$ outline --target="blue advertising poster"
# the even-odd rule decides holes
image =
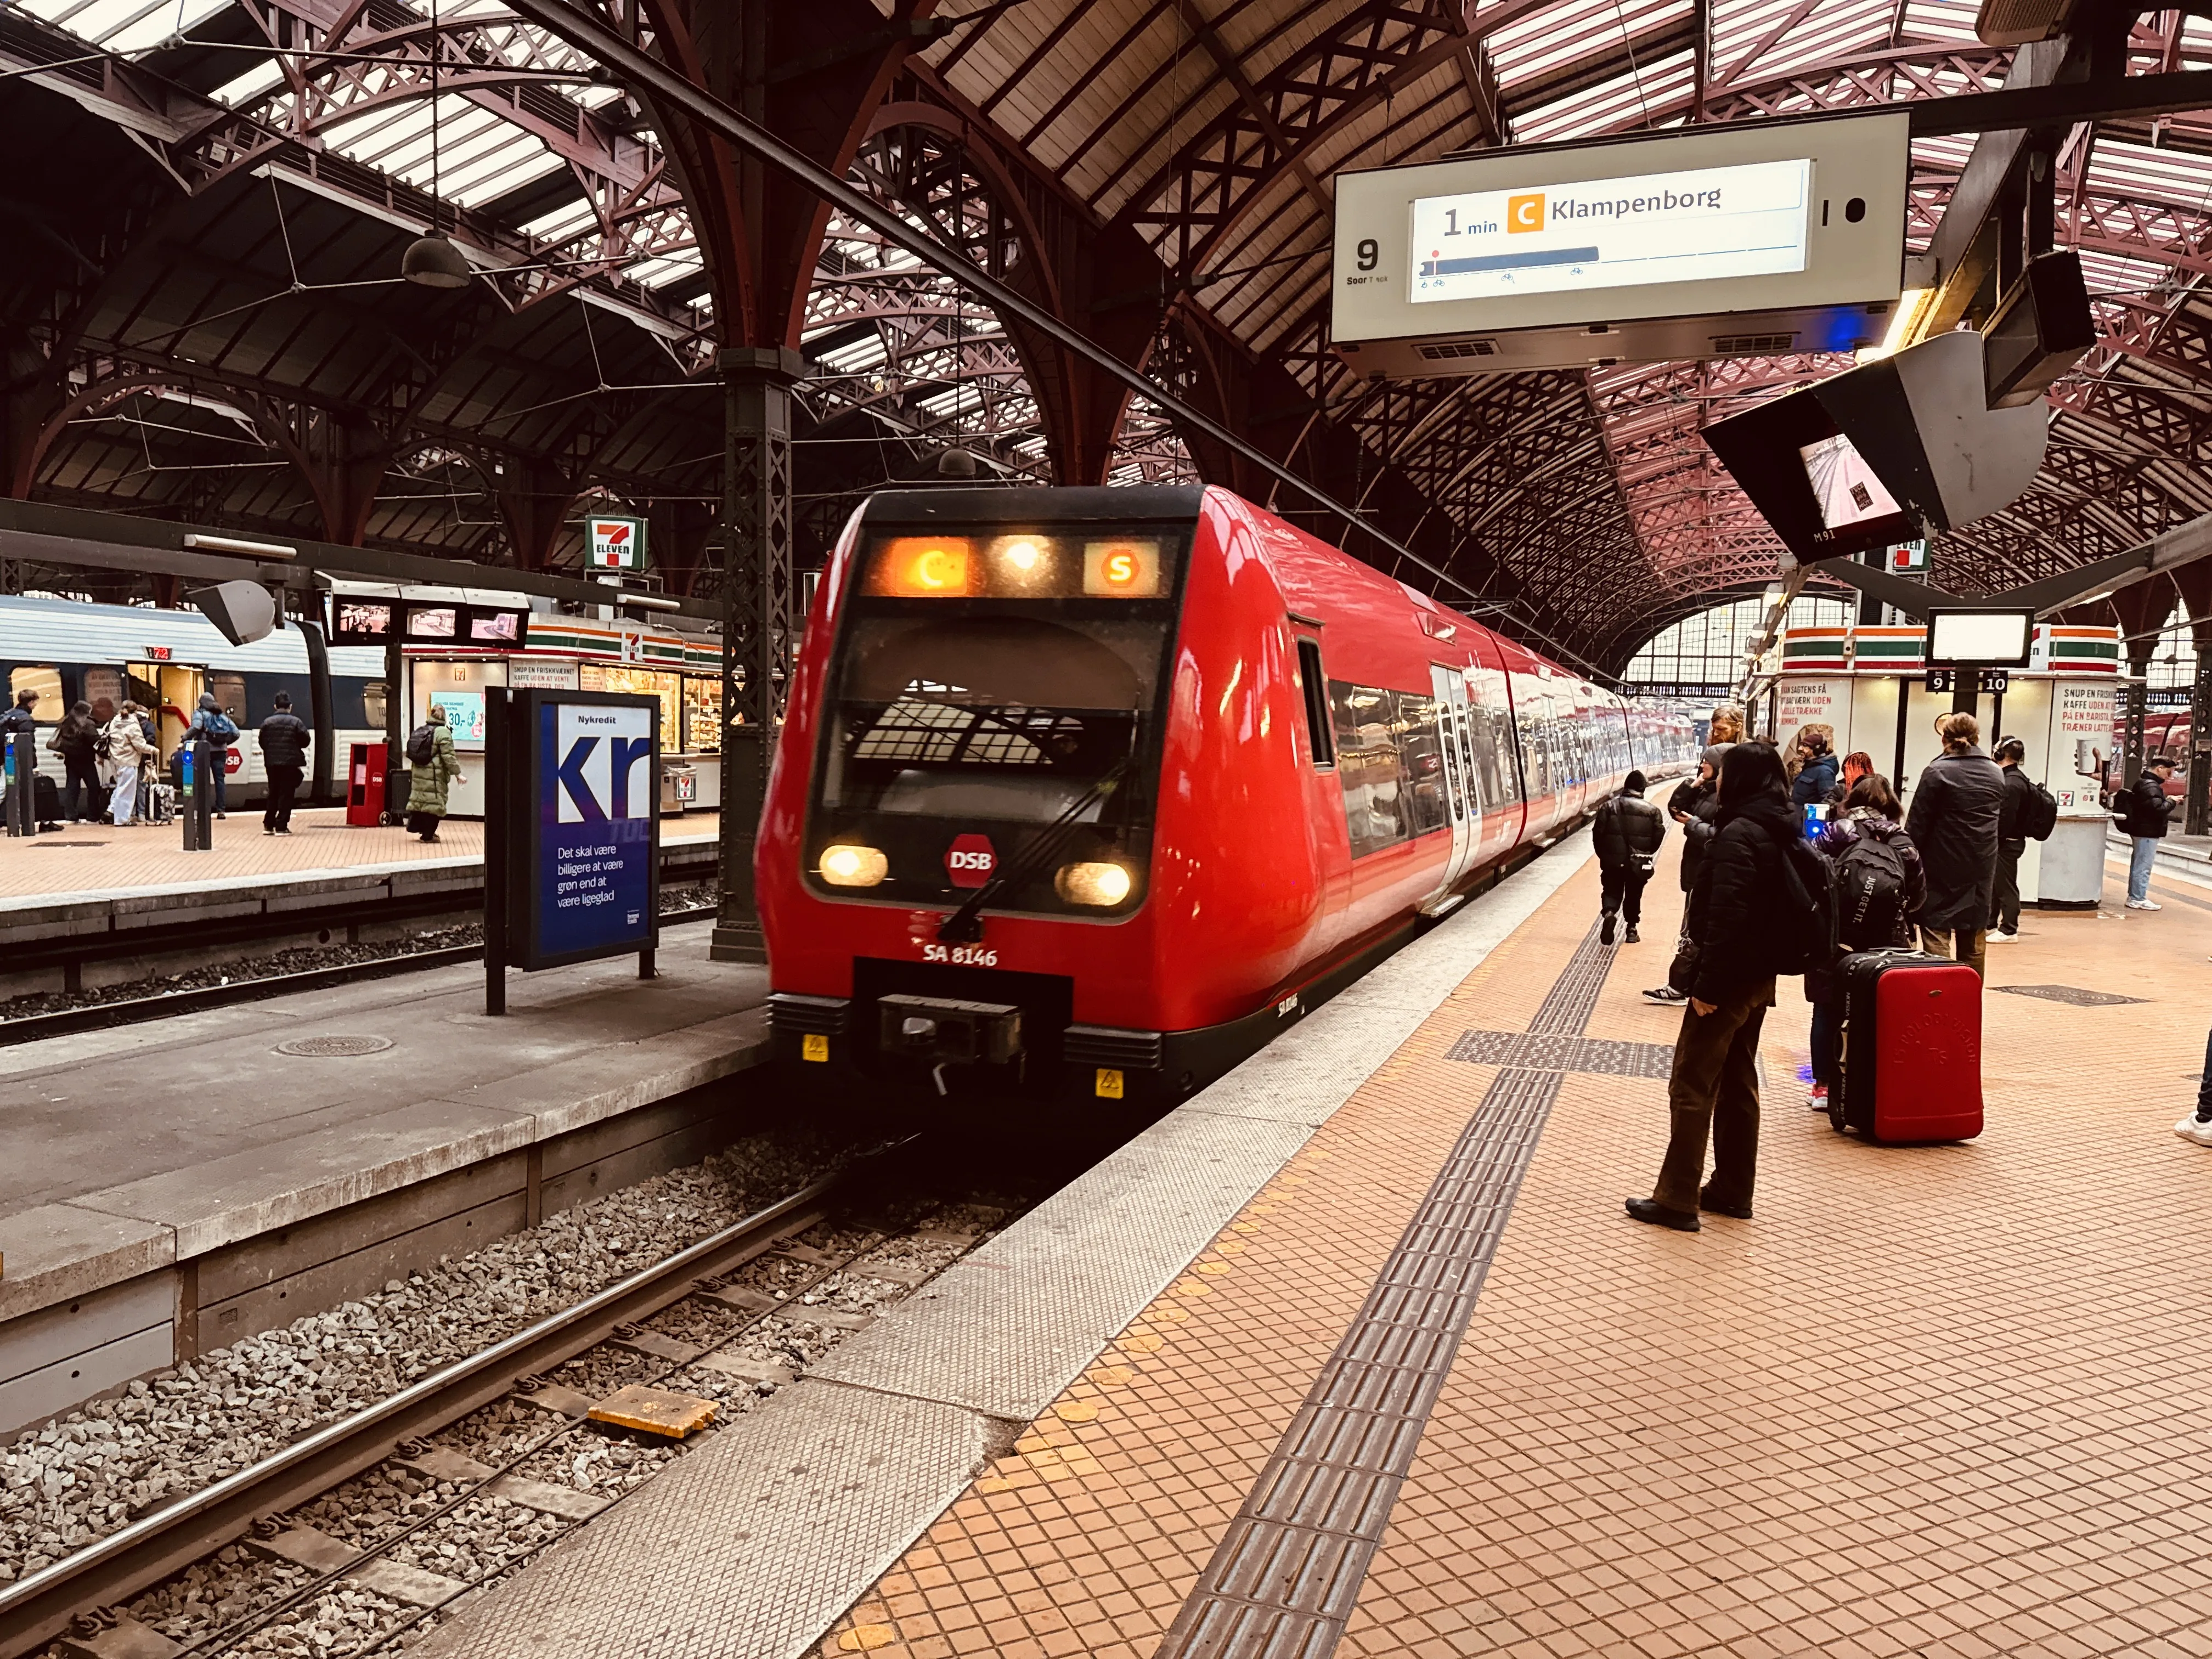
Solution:
[[[532,847],[526,872],[528,945],[523,966],[536,967],[648,949],[657,942],[658,702],[642,697],[543,691],[523,693],[532,751],[526,810],[531,814]]]

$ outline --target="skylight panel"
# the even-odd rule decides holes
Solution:
[[[703,258],[696,249],[690,249],[637,262],[623,269],[620,275],[649,289],[658,289],[683,277],[693,275],[703,269]]]
[[[284,84],[284,77],[279,61],[272,58],[255,64],[212,92],[209,96],[229,107],[240,108],[258,103],[269,94]]]

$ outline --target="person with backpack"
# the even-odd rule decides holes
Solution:
[[[2172,824],[2172,802],[2165,787],[2175,768],[2171,756],[2162,753],[2148,757],[2133,784],[2114,797],[2115,823],[2132,841],[2126,908],[2156,912],[2164,907],[2148,897],[2148,885],[2159,841],[2166,836]]]
[[[1920,853],[1901,823],[1904,810],[1885,777],[1869,773],[1853,785],[1838,817],[1821,828],[1812,844],[1835,865],[1838,900],[1838,944],[1842,951],[1912,947],[1915,920],[1926,899],[1926,875]],[[1823,969],[1806,975],[1806,996],[1812,1006],[1811,1036],[1813,1084],[1807,1103],[1815,1111],[1828,1111],[1830,1094],[1842,1087],[1840,1036],[1843,1017],[1843,987],[1837,975]]]
[[[226,818],[226,777],[228,752],[239,736],[238,727],[211,692],[203,692],[198,700],[197,712],[185,735],[186,742],[204,738],[211,752],[210,757],[214,817]]]
[[[110,822],[118,828],[131,824],[138,806],[143,763],[157,752],[145,736],[137,704],[125,699],[103,732],[104,755],[114,771],[108,809]]]
[[[448,781],[465,781],[459,764],[445,707],[433,702],[424,723],[410,732],[405,749],[412,769],[405,827],[427,844],[439,842],[438,827],[447,810]]]
[[[1923,769],[1913,790],[1905,826],[1920,851],[1926,872],[1927,895],[1918,921],[1923,951],[1968,964],[1986,981],[1986,930],[1992,904],[1998,851],[1999,823],[2006,782],[2001,769],[1978,748],[1979,724],[1972,714],[1958,710],[1938,718],[1935,726],[1944,750]]]
[[[1620,791],[1606,799],[1597,809],[1593,825],[1593,841],[1601,872],[1601,940],[1608,946],[1614,942],[1616,919],[1626,921],[1625,943],[1638,943],[1641,896],[1665,835],[1666,821],[1658,806],[1643,799],[1647,780],[1640,769],[1629,771]]]
[[[2028,839],[2046,840],[2056,823],[2057,803],[2049,792],[2029,779],[2022,768],[2027,747],[2018,737],[2007,737],[1998,744],[1993,757],[2004,776],[2005,791],[2000,810],[1998,853],[1988,943],[2012,942],[2018,937],[2021,904],[2017,871]]]
[[[96,766],[104,739],[100,726],[93,717],[91,704],[81,700],[74,703],[46,746],[63,762],[65,777],[62,795],[63,817],[73,823],[90,823],[97,814],[96,803],[102,787]]]
[[[306,724],[293,712],[289,693],[279,690],[273,697],[273,711],[258,728],[258,743],[268,781],[268,795],[262,820],[264,835],[288,835],[299,787],[303,779],[312,734]]]
[[[1685,899],[1693,891],[1705,854],[1716,832],[1716,819],[1719,812],[1718,782],[1720,766],[1734,744],[1733,740],[1710,744],[1702,751],[1697,772],[1672,793],[1668,805],[1668,814],[1684,827],[1684,843],[1679,874]],[[1688,911],[1686,901],[1682,927],[1666,984],[1642,992],[1644,1000],[1664,1007],[1686,1004],[1694,972],[1695,946],[1688,930]]]
[[[1666,1155],[1651,1197],[1626,1199],[1626,1212],[1637,1221],[1686,1231],[1698,1231],[1700,1209],[1749,1220],[1755,1180],[1759,1110],[1757,1060],[1759,1037],[1778,971],[1804,972],[1806,943],[1798,928],[1806,876],[1792,861],[1796,855],[1812,861],[1823,897],[1828,896],[1825,866],[1802,836],[1781,757],[1771,744],[1747,742],[1729,749],[1719,771],[1717,829],[1690,898],[1688,927],[1695,950],[1694,977],[1675,1046],[1668,1089],[1671,1131]],[[1715,1158],[1711,1180],[1700,1187],[1709,1137]]]

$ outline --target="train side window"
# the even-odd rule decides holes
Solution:
[[[215,695],[221,708],[235,722],[243,725],[246,719],[246,704],[245,679],[241,674],[216,672],[209,676],[209,690]]]
[[[13,708],[20,694],[26,690],[35,692],[38,700],[32,712],[36,721],[58,723],[67,713],[59,668],[51,665],[23,665],[9,669],[8,707]]]
[[[1434,699],[1401,692],[1395,695],[1397,719],[1395,724],[1402,781],[1401,808],[1410,834],[1416,836],[1448,825],[1449,821],[1438,708]]]
[[[1296,641],[1312,761],[1318,769],[1335,765],[1329,692],[1322,668],[1319,641],[1302,637]]]
[[[1334,718],[1338,775],[1343,795],[1350,850],[1354,859],[1374,853],[1407,839],[1408,792],[1394,727],[1396,722],[1395,693],[1334,681],[1328,685]]]

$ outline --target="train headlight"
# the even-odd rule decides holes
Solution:
[[[1128,896],[1133,887],[1133,874],[1124,866],[1109,862],[1077,862],[1062,866],[1055,876],[1055,890],[1063,900],[1072,904],[1103,908],[1118,905]]]
[[[889,868],[884,853],[873,848],[857,844],[835,844],[824,849],[820,860],[820,874],[828,884],[841,887],[860,888],[875,886],[884,880]]]

